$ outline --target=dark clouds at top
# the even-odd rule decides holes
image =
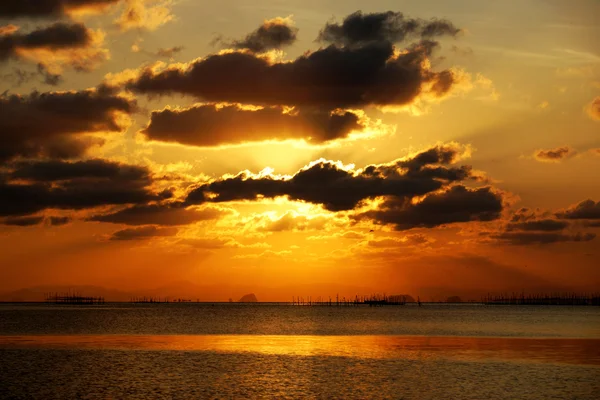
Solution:
[[[329,23],[320,31],[317,41],[344,46],[351,46],[362,45],[372,42],[383,42],[398,43],[410,38],[418,38],[429,39],[441,36],[455,36],[461,31],[449,21],[441,19],[424,20],[405,17],[401,12],[388,11],[381,13],[364,13],[358,11],[345,17],[342,23]]]
[[[399,53],[385,33],[377,32],[360,46],[351,46],[334,44],[303,55],[289,62],[277,62],[266,57],[243,51],[214,54],[183,65],[170,66],[162,70],[156,70],[150,67],[142,69],[137,77],[123,83],[126,88],[137,93],[157,95],[186,94],[208,102],[225,102],[271,106],[282,105],[328,109],[392,105],[399,106],[409,104],[425,91],[436,97],[444,97],[460,80],[453,70],[433,71],[427,61],[438,44],[426,38],[455,33],[456,29],[448,22],[436,20],[414,27],[421,33],[417,42],[408,45]],[[259,29],[240,42],[238,47],[247,47],[267,49],[274,46],[265,44],[262,36],[269,36]],[[378,18],[377,16],[360,14],[361,18]],[[255,39],[259,44],[252,44]]]
[[[431,68],[430,58],[439,44],[431,39],[446,35],[454,36],[459,30],[448,21],[406,19],[399,13],[378,14],[355,13],[346,18],[342,25],[328,24],[321,33],[320,40],[334,42],[326,47],[306,53],[291,61],[276,61],[271,56],[256,54],[291,44],[296,40],[297,30],[289,19],[281,18],[270,20],[241,40],[230,42],[229,47],[245,50],[221,52],[188,63],[159,68],[152,66],[142,68],[135,77],[113,83],[138,94],[154,96],[182,94],[194,97],[205,103],[184,109],[170,108],[152,113],[151,121],[143,132],[149,139],[200,146],[214,146],[268,140],[303,139],[318,143],[345,138],[352,132],[364,130],[365,126],[353,110],[374,106],[407,106],[424,96],[431,99],[443,98],[466,79],[465,75],[454,69],[435,71]],[[394,43],[408,36],[417,40],[401,50],[395,47]],[[240,108],[237,104],[264,107],[260,111]],[[295,112],[283,113],[283,108],[293,107]],[[230,103],[220,109],[214,103]]]
[[[33,93],[24,96],[18,95],[0,95],[0,161],[18,157],[40,157],[71,158],[83,155],[90,146],[102,143],[101,139],[88,138],[85,133],[102,132],[120,132],[125,128],[119,120],[119,114],[131,114],[137,110],[136,102],[116,94],[110,90],[99,88],[84,91]]]
[[[122,0],[2,0],[0,3],[0,18],[55,18],[67,15],[70,11],[86,9],[91,9],[100,8],[117,3]]]
[[[292,25],[291,20],[286,18],[276,18],[271,20],[267,20],[258,28],[249,34],[243,39],[239,40],[235,40],[229,43],[223,43],[226,45],[238,49],[246,49],[258,53],[281,48],[292,45],[297,39],[298,29]]]
[[[272,63],[267,59],[248,53],[236,52],[213,55],[190,63],[182,70],[178,65],[157,72],[149,68],[143,69],[138,77],[125,83],[126,88],[138,93],[153,95],[186,94],[211,102],[225,102],[264,105],[282,105],[314,107],[329,109],[359,107],[371,105],[407,105],[421,94],[425,83],[435,88],[433,96],[442,97],[450,91],[458,79],[452,70],[434,72],[424,63],[435,47],[434,43],[426,42],[411,46],[406,53],[395,55],[393,46],[388,43],[375,43],[356,49],[331,46],[300,57],[291,62]]]

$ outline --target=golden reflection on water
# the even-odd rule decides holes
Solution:
[[[543,339],[509,338],[445,337],[402,336],[344,336],[274,335],[83,335],[41,336],[0,336],[0,348],[43,348],[76,349],[188,351],[208,351],[226,353],[254,353],[270,355],[344,357],[364,359],[415,359],[422,360],[440,358],[449,358],[470,361],[490,359],[509,359],[537,362],[553,362],[575,364],[600,365],[600,339]]]

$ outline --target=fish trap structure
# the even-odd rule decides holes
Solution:
[[[96,297],[90,296],[84,296],[78,293],[45,293],[45,302],[48,303],[58,304],[73,305],[96,305],[105,303],[105,298],[101,296]]]
[[[561,293],[543,294],[528,294],[530,295],[512,293],[512,294],[488,295],[482,299],[482,303],[486,305],[523,305],[527,306],[540,305],[546,306],[551,305],[576,306],[600,306],[600,293],[592,294]]]
[[[353,298],[340,297],[338,294],[335,298],[330,297],[326,298],[320,296],[313,300],[312,296],[302,297],[300,296],[292,298],[292,305],[309,306],[332,306],[336,307],[347,306],[356,306],[367,305],[371,307],[394,305],[405,305],[407,301],[404,295],[389,295],[373,294],[375,295],[361,296],[357,295]]]

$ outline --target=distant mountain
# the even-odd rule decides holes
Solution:
[[[245,295],[240,298],[239,302],[244,303],[253,303],[258,302],[258,300],[254,293],[250,293]]]

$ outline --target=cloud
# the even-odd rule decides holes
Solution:
[[[81,11],[100,11],[106,7],[117,3],[122,0],[37,0],[33,1],[23,0],[3,0],[0,3],[0,18],[55,18],[68,15],[72,12]]]
[[[182,46],[172,46],[174,47],[165,48],[161,48],[156,51],[156,55],[161,58],[173,58],[175,54],[179,53],[185,48]]]
[[[197,146],[209,146],[275,139],[305,139],[318,143],[347,137],[351,132],[364,129],[361,116],[349,111],[326,112],[309,110],[297,112],[288,112],[280,107],[251,109],[236,105],[201,104],[188,108],[168,108],[152,112],[149,124],[142,132],[151,140],[180,143]]]
[[[175,56],[177,54],[184,50],[184,46],[176,46],[165,48],[160,48],[155,51],[149,51],[145,49],[140,45],[143,41],[142,38],[138,38],[131,47],[131,51],[135,53],[141,53],[154,58],[160,58],[173,59]]]
[[[40,83],[55,86],[62,82],[62,76],[59,74],[55,74],[48,71],[44,64],[39,63],[36,70],[32,71],[20,68],[14,68],[12,73],[3,74],[2,79],[7,82],[11,82],[13,87],[18,87],[25,83],[31,82],[37,78],[41,78]]]
[[[26,217],[10,217],[3,219],[0,223],[5,225],[25,227],[30,226],[34,226],[39,224],[43,222],[45,216],[28,216]]]
[[[67,162],[55,160],[41,161],[30,161],[14,163],[10,178],[15,180],[19,179],[31,181],[38,181],[49,182],[79,179],[107,179],[117,181],[149,180],[149,173],[146,168],[139,166],[127,165],[100,159],[91,159],[91,160],[72,162]]]
[[[554,149],[550,149],[544,150],[545,149],[538,150],[534,153],[534,157],[537,161],[544,162],[559,162],[563,160],[571,157],[576,154],[575,150],[567,146],[563,146]]]
[[[430,238],[421,234],[415,234],[413,235],[408,235],[401,237],[388,237],[373,239],[366,241],[367,246],[375,248],[393,248],[415,246],[421,246],[430,244],[435,241]]]
[[[123,229],[115,232],[109,237],[109,240],[114,241],[119,241],[142,240],[151,238],[156,237],[162,237],[173,236],[177,234],[178,230],[177,228],[170,227],[142,226],[140,227]]]
[[[293,212],[288,212],[278,219],[272,220],[268,220],[264,225],[259,227],[259,231],[273,232],[294,231],[319,230],[323,230],[329,221],[329,218],[323,216],[310,218],[302,215],[298,215]]]
[[[66,216],[60,217],[55,216],[51,216],[51,217],[46,218],[47,223],[52,226],[60,226],[65,225],[71,222],[71,218]]]
[[[588,200],[583,201],[578,204],[556,214],[561,218],[577,220],[584,219],[592,219],[590,220],[600,219],[600,202],[595,202],[589,198]]]
[[[420,227],[430,228],[452,223],[476,221],[491,221],[499,218],[503,209],[503,195],[489,187],[470,189],[460,185],[456,185],[442,192],[438,192],[427,195],[422,201],[414,203],[406,199],[393,198],[386,201],[376,210],[368,211],[357,217],[371,219],[380,224],[393,224],[396,230],[405,230]]]
[[[72,163],[61,161],[31,161],[27,163],[20,163],[14,166],[6,165],[11,171],[0,177],[0,216],[17,216],[33,214],[46,209],[57,209],[76,210],[108,205],[143,204],[153,201],[160,201],[171,196],[170,192],[156,193],[152,188],[152,178],[149,170],[143,167],[129,165],[102,160],[92,160]]]
[[[448,20],[433,19],[428,21],[420,19],[406,18],[402,13],[390,11],[379,13],[371,13],[363,14],[360,10],[345,17],[341,24],[332,22],[327,24],[320,32],[317,40],[322,42],[333,43],[341,46],[362,45],[373,42],[386,42],[395,43],[403,41],[408,38],[418,37],[428,39],[438,36],[455,36],[461,31]]]
[[[123,115],[131,114],[137,110],[135,101],[117,95],[110,91],[100,88],[81,91],[34,93],[25,96],[17,95],[0,95],[0,161],[18,157],[36,157],[47,156],[59,158],[71,158],[81,156],[92,146],[103,143],[101,139],[90,137],[88,133],[111,132],[122,132],[126,127],[126,121],[122,120]]]
[[[301,56],[292,61],[274,61],[269,58],[246,51],[229,51],[211,55],[185,64],[176,64],[163,68],[155,66],[142,68],[134,77],[123,82],[124,87],[136,93],[152,95],[166,95],[181,94],[193,96],[207,102],[239,103],[269,106],[280,105],[303,107],[313,107],[323,110],[345,109],[368,106],[405,106],[424,96],[433,99],[445,98],[457,85],[463,84],[466,75],[455,69],[448,69],[437,72],[433,70],[429,58],[438,44],[431,41],[421,41],[399,52],[390,42],[375,42],[359,47],[340,47],[332,45]]]
[[[127,0],[126,5],[122,13],[114,23],[123,31],[127,31],[133,29],[140,29],[152,31],[165,24],[174,20],[175,18],[171,11],[173,0]]]
[[[42,216],[36,216],[14,217],[8,217],[0,220],[0,224],[23,227],[39,225],[44,223],[50,226],[60,226],[68,224],[72,219],[69,217],[60,217],[54,216],[46,217]]]
[[[586,110],[590,118],[594,119],[592,120],[600,121],[600,96],[594,99],[586,108]]]
[[[471,47],[461,47],[454,45],[453,45],[450,50],[454,53],[461,56],[471,56],[475,53]]]
[[[108,50],[102,48],[104,32],[91,30],[79,23],[69,24],[59,22],[52,25],[26,33],[21,33],[16,29],[11,32],[0,35],[0,62],[5,62],[11,59],[20,59],[29,60],[42,65],[53,73],[59,72],[65,65],[81,71],[91,71],[99,64],[109,58]]]
[[[506,243],[514,245],[548,244],[562,242],[584,242],[593,240],[596,236],[594,233],[584,233],[568,234],[552,232],[504,232],[499,234],[490,236],[493,238]]]
[[[207,202],[224,202],[244,200],[255,201],[264,198],[272,198],[286,196],[291,200],[298,200],[321,205],[331,211],[351,210],[367,199],[385,196],[392,196],[403,199],[427,194],[440,189],[451,183],[471,178],[471,168],[467,166],[455,167],[443,166],[458,158],[461,150],[452,144],[436,147],[407,159],[401,159],[388,164],[370,165],[361,170],[354,170],[332,161],[320,160],[312,163],[299,171],[291,177],[280,177],[270,174],[254,175],[243,172],[234,177],[226,177],[202,185],[192,190],[185,201],[189,204],[199,204]]]
[[[276,18],[264,21],[262,25],[254,31],[249,34],[242,40],[235,40],[229,43],[225,42],[226,46],[238,49],[246,49],[258,53],[281,48],[292,45],[297,39],[297,34],[298,30],[294,25],[293,21],[290,16],[285,18],[277,17]]]
[[[542,245],[563,242],[584,242],[593,240],[596,236],[595,234],[583,232],[572,232],[576,225],[572,225],[564,212],[556,213],[552,213],[547,211],[533,210],[526,208],[522,208],[513,213],[509,220],[499,232],[482,232],[482,236],[489,237],[502,243],[513,245],[530,245],[537,244]]]
[[[543,219],[539,220],[536,220],[520,222],[515,222],[507,224],[507,231],[513,231],[517,230],[524,231],[541,231],[546,232],[557,231],[561,231],[569,226],[568,222],[554,219]]]
[[[131,225],[153,225],[172,226],[185,225],[201,221],[218,219],[230,213],[230,211],[213,207],[207,207],[199,210],[191,208],[185,208],[179,203],[169,203],[165,204],[143,205],[136,205],[110,214],[98,215],[92,217],[88,220],[95,221]]]

